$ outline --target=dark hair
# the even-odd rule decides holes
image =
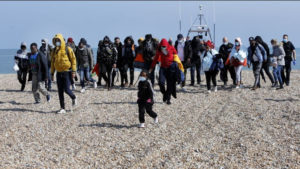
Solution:
[[[38,47],[37,43],[31,43],[30,47],[34,47],[32,46]]]
[[[114,40],[121,39],[119,37],[115,37]]]
[[[284,34],[283,37],[285,36],[288,37],[288,35],[286,34]]]
[[[140,76],[142,73],[145,73],[148,78],[148,76],[149,72],[145,69],[144,69],[140,72]]]

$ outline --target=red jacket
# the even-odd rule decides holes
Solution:
[[[161,67],[166,68],[171,67],[169,66],[173,63],[174,59],[174,54],[178,54],[177,53],[174,47],[170,45],[169,44],[167,40],[166,39],[162,39],[158,48],[156,52],[156,54],[152,63],[151,67],[152,69],[154,68],[156,64],[159,60],[160,58],[161,63]],[[161,50],[162,45],[167,47],[168,54],[166,55],[163,54]]]

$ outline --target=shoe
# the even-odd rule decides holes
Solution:
[[[101,86],[101,83],[97,82],[97,86]]]
[[[83,93],[86,91],[85,87],[84,89],[83,87],[80,92]]]
[[[193,82],[192,84],[191,82],[190,86],[194,86]]]
[[[61,109],[61,110],[56,113],[58,114],[65,114],[67,112],[63,109]]]
[[[158,123],[158,117],[157,117],[155,118],[154,119],[154,123]]]
[[[124,88],[126,86],[123,84],[121,84],[121,88]]]
[[[170,100],[167,100],[167,105],[171,105],[171,104]]]
[[[211,90],[208,90],[208,94],[212,93],[211,92]]]
[[[95,88],[97,88],[97,83],[95,81],[93,84],[94,89]]]
[[[166,102],[167,100],[165,93],[163,96],[163,102]]]
[[[278,83],[279,82],[274,82],[276,83],[273,83],[271,87],[273,87],[271,88],[277,87]]]
[[[214,87],[214,92],[217,92],[217,86]]]
[[[280,90],[285,88],[282,86],[278,87],[280,88],[276,88],[276,90]]]
[[[47,102],[49,103],[51,99],[51,97],[52,96],[48,95],[46,97]]]
[[[253,86],[251,89],[251,90],[255,90],[259,88],[257,86]]]
[[[181,88],[183,92],[184,92],[188,91],[183,87]]]
[[[72,99],[72,106],[77,106],[77,97],[74,98],[76,99]]]
[[[128,83],[125,83],[125,87],[128,87]]]
[[[139,126],[139,128],[145,128],[145,124],[144,123],[140,123]]]
[[[74,83],[72,86],[72,91],[76,90],[76,85]]]
[[[21,87],[21,91],[24,91],[25,87],[25,85],[22,85]]]
[[[42,102],[38,101],[35,101],[35,104],[40,104]]]
[[[240,87],[238,85],[234,88],[239,89]]]

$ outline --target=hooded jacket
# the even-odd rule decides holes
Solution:
[[[284,66],[285,64],[285,55],[286,55],[284,50],[282,46],[277,45],[273,47],[273,54],[270,56],[272,56],[274,60],[274,64],[275,63],[278,65]]]
[[[91,51],[92,50],[90,50],[85,46],[84,45],[83,49],[78,48],[76,51],[77,64],[79,68],[85,67],[85,68],[89,66],[91,69],[93,65],[93,55]]]
[[[263,62],[264,59],[263,59],[266,54],[266,52],[263,47],[262,45],[258,44],[257,44],[253,47],[248,47],[248,55],[247,57],[249,64],[252,63],[256,62],[257,60],[259,62]],[[256,61],[254,59],[256,56]]]
[[[46,79],[48,79],[48,67],[47,60],[43,53],[39,52],[38,51],[35,65],[36,67],[36,71],[39,83],[40,82],[41,82],[45,80]],[[31,60],[32,54],[28,54],[29,56],[29,60]]]
[[[145,62],[145,63],[149,64],[149,63],[151,64],[153,60],[153,58],[156,54],[157,45],[157,41],[154,39],[153,39],[151,34],[147,34],[149,35],[146,35],[145,40],[143,42],[143,58]]]
[[[99,47],[99,62],[101,62],[115,64],[117,63],[118,56],[118,52],[116,48],[112,42],[110,40],[108,36],[105,36],[102,42]],[[108,42],[108,43],[106,47],[105,43]]]
[[[121,62],[124,64],[129,63],[133,63],[136,53],[135,55],[135,50],[136,46],[134,45],[134,41],[131,36],[127,37],[126,37],[124,41],[124,45],[122,49],[122,57]],[[131,42],[129,45],[127,42],[128,39],[132,40],[131,41]]]
[[[19,68],[22,69],[28,69],[28,64],[29,66],[28,59],[28,53],[25,49],[24,51],[21,49],[19,49],[16,54],[15,59],[16,63],[17,63]]]
[[[156,52],[156,54],[152,63],[151,68],[153,69],[158,61],[160,57],[161,63],[161,67],[164,68],[169,68],[173,62],[174,61],[174,57],[175,53],[177,56],[177,53],[174,47],[170,45],[169,44],[167,40],[166,39],[162,39],[158,48]],[[167,48],[168,54],[166,55],[162,53],[161,48],[162,46],[166,46]]]
[[[55,47],[51,53],[51,74],[54,74],[55,70],[58,72],[63,72],[68,71],[71,69],[74,73],[76,70],[76,58],[74,53],[72,49],[71,48],[66,46],[64,39],[62,35],[63,34],[56,34],[52,41],[54,46],[55,44],[54,40],[56,39],[60,39],[61,43],[61,46],[59,47]],[[67,52],[68,50],[68,54]]]
[[[44,46],[42,45],[39,50],[39,52],[40,52],[46,57],[47,61],[48,67],[51,67],[51,55],[52,47],[49,43],[47,39],[42,39],[42,41],[43,41],[47,44]]]
[[[268,60],[269,60],[270,56],[270,50],[268,46],[262,39],[260,36],[256,36],[255,39],[255,41],[259,43],[261,45],[262,45],[266,52]]]
[[[191,61],[193,63],[201,62],[201,61],[200,57],[201,53],[205,51],[205,47],[203,43],[202,45],[199,38],[198,40],[197,37],[194,37],[191,43],[192,52],[192,56]]]

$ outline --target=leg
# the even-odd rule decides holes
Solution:
[[[40,97],[38,91],[38,83],[37,76],[35,73],[32,78],[32,90],[35,101],[36,102],[40,102]]]
[[[286,67],[284,66],[282,66],[281,72],[281,76],[284,84],[285,82],[286,84],[286,80],[285,71],[284,71]]]
[[[275,82],[276,83],[277,83],[279,79],[278,78],[278,65],[277,67],[273,67],[273,74]],[[279,73],[281,74],[281,70]]]
[[[85,88],[84,75],[84,68],[79,68],[80,79],[80,83],[82,88]]]
[[[134,79],[134,69],[133,64],[132,62],[130,66],[129,64],[130,70],[130,85],[133,85]]]
[[[278,79],[279,82],[280,84],[281,89],[283,86],[283,81],[281,77],[281,71],[282,67],[280,64],[277,68],[277,72],[276,72]]]
[[[107,70],[107,76],[108,88],[109,90],[112,84],[112,76],[111,78],[112,74],[111,75],[112,71],[112,65],[111,64],[107,64],[106,66]]]
[[[45,86],[44,83],[45,82],[39,82],[38,84],[38,88],[39,92],[43,94],[45,96],[49,95],[49,94],[45,87],[43,86]]]
[[[290,83],[290,79],[291,65],[291,61],[287,60],[285,64],[286,70],[286,78],[285,76],[286,80],[286,84],[288,87]]]
[[[144,119],[145,113],[145,103],[138,103],[139,111],[139,122],[141,123],[145,123],[145,117]]]
[[[112,72],[112,86],[116,85],[114,84],[115,78],[117,74],[117,73],[114,69]]]
[[[200,73],[201,69],[201,65],[202,64],[198,63],[197,62],[196,67],[197,80],[197,84],[200,84],[201,80],[201,73],[200,75],[201,71]]]
[[[194,64],[190,69],[191,81],[191,85],[194,85],[194,83],[195,79],[194,81],[195,75],[195,71],[196,67]]]
[[[271,73],[270,74],[269,65],[268,63],[263,63],[263,66],[262,67],[269,78],[272,84],[274,83],[274,79]]]
[[[69,78],[70,74],[68,72],[64,72],[63,75],[64,75],[63,79],[64,83],[63,82],[64,87],[63,85],[64,92],[68,94],[69,95],[71,99],[75,99],[76,97],[70,89],[71,82],[70,81],[70,76]]]
[[[63,77],[64,76],[63,73],[59,72],[58,71],[56,75],[57,81],[57,86],[58,90],[59,98],[61,109],[65,109],[64,98],[64,88],[65,84],[63,83],[65,83]]]
[[[165,68],[161,68],[159,71],[159,83],[158,81],[161,93],[164,95],[164,101],[165,99],[165,94],[166,92],[165,87],[166,75],[165,77],[166,69]]]
[[[217,78],[218,71],[213,71],[212,74],[212,81],[215,88],[217,85],[216,76]]]
[[[149,116],[153,118],[156,118],[157,116],[157,115],[152,109],[152,104],[147,104],[146,102],[145,107],[146,111]]]
[[[128,77],[127,73],[128,71],[128,64],[125,64],[124,67],[124,73],[123,71],[124,75],[125,85],[129,84],[128,83]]]
[[[211,90],[211,86],[210,82],[211,80],[211,76],[209,71],[205,71],[206,82],[207,90]]]
[[[236,77],[235,68],[232,66],[229,67],[229,71],[232,81],[233,79],[233,84],[236,85]]]

